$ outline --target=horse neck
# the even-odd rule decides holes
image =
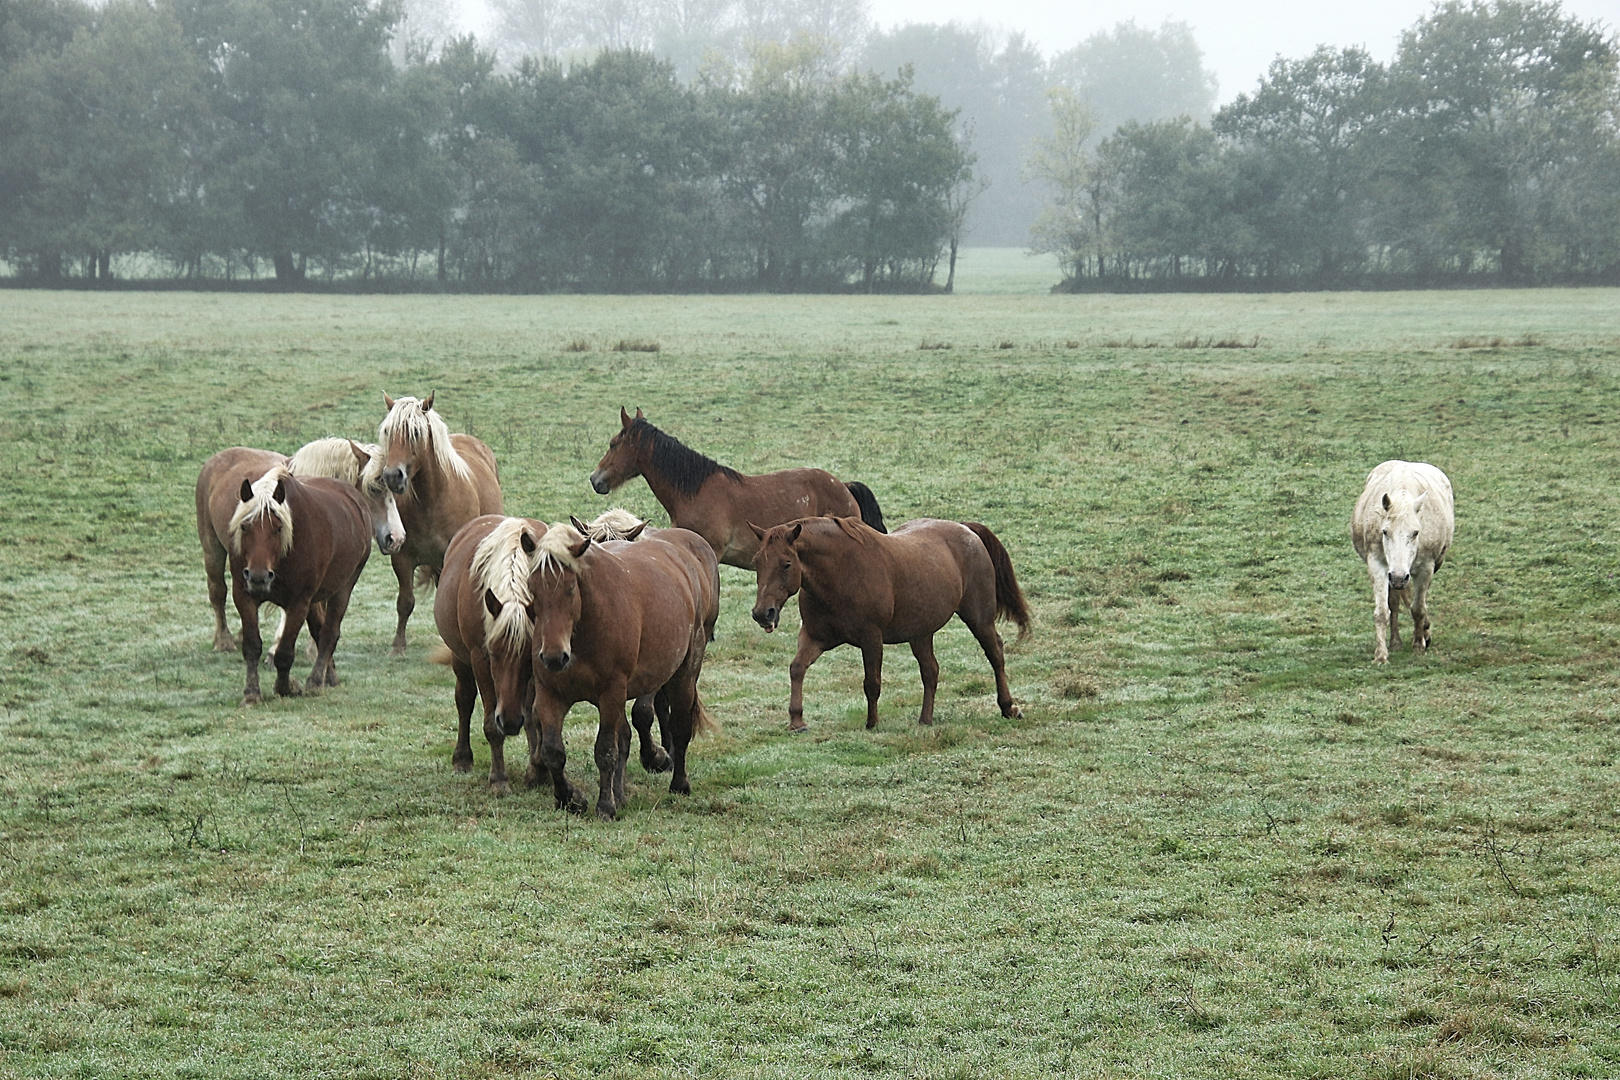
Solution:
[[[801,582],[800,591],[814,597],[836,597],[849,574],[851,557],[859,559],[859,553],[851,550],[859,546],[835,525],[830,529],[822,529],[812,525],[813,531],[804,534],[796,546],[801,566]]]
[[[653,462],[651,451],[645,451],[642,456],[639,470],[657,500],[670,516],[672,525],[680,527],[681,523],[676,514],[694,499],[695,495],[689,495],[678,488]]]
[[[421,490],[416,502],[426,504],[432,504],[441,500],[457,478],[451,475],[441,464],[433,442],[430,438],[424,446],[416,474],[412,479],[412,487]]]

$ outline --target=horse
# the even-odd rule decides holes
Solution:
[[[283,464],[300,477],[323,476],[338,479],[355,486],[367,500],[375,541],[382,554],[392,554],[404,543],[405,534],[392,493],[381,483],[381,456],[379,447],[330,436],[304,445],[290,459],[276,452],[240,447],[220,451],[203,464],[196,486],[197,527],[215,622],[214,648],[219,651],[236,651],[237,645],[225,622],[227,543],[226,528],[230,516],[224,504],[217,513],[210,510],[209,495],[219,477],[239,472],[260,476],[270,468]],[[319,605],[313,606],[317,623],[311,626],[311,636],[318,639]],[[278,644],[286,626],[284,611],[274,639]]]
[[[1427,594],[1434,574],[1440,570],[1454,537],[1454,503],[1451,482],[1439,468],[1427,463],[1387,460],[1371,470],[1352,515],[1352,536],[1354,548],[1367,567],[1373,590],[1375,625],[1374,663],[1388,663],[1386,632],[1397,649],[1400,645],[1398,622],[1401,605],[1409,607],[1413,624],[1412,651],[1426,650],[1432,642],[1432,627],[1427,608]]]
[[[603,496],[637,475],[643,476],[674,526],[696,532],[709,543],[721,563],[751,570],[757,543],[748,526],[750,522],[771,526],[797,518],[822,515],[857,516],[878,532],[886,532],[879,506],[870,489],[860,482],[841,482],[821,469],[800,468],[747,476],[693,450],[648,422],[639,408],[633,419],[621,406],[621,431],[612,437],[608,449],[589,478],[593,489]]]
[[[247,668],[243,704],[262,701],[257,670],[263,649],[258,623],[259,604],[269,601],[284,609],[291,632],[284,635],[272,656],[277,673],[275,693],[293,697],[304,691],[289,677],[298,630],[306,622],[312,604],[325,603],[325,617],[320,623],[317,655],[305,689],[312,693],[337,684],[333,656],[352,590],[370,554],[372,529],[367,503],[354,487],[329,478],[300,478],[278,463],[257,478],[242,478],[225,530],[228,540],[233,599],[242,621],[242,655]],[[212,509],[231,505],[230,481],[226,477],[210,491],[209,504]]]
[[[445,646],[430,658],[452,667],[456,679],[455,698],[458,714],[457,742],[451,760],[455,772],[471,772],[470,720],[475,698],[481,697],[484,704],[484,732],[491,749],[489,784],[494,793],[505,796],[510,790],[504,759],[504,741],[525,728],[532,698],[531,647],[533,624],[527,610],[532,599],[528,582],[537,564],[539,544],[548,527],[542,522],[525,518],[483,514],[464,525],[452,539],[446,551],[434,605],[435,623]]]
[[[655,693],[669,705],[670,792],[690,794],[685,755],[692,736],[712,726],[696,688],[718,605],[718,573],[712,550],[697,539],[663,537],[595,543],[568,524],[552,526],[541,540],[541,561],[530,581],[534,622],[533,654],[534,692],[533,717],[539,738],[530,758],[535,773],[550,775],[557,807],[582,814],[586,796],[566,779],[562,721],[571,706],[580,700],[595,703],[600,717],[594,757],[599,771],[598,818],[611,821],[625,802],[625,766],[630,746],[625,701]]]
[[[468,434],[451,434],[442,418],[433,409],[433,393],[423,400],[408,396],[395,399],[384,394],[387,411],[379,425],[378,441],[384,449],[383,480],[399,499],[399,511],[406,530],[406,544],[390,558],[398,583],[396,634],[392,644],[393,655],[402,655],[406,647],[406,625],[415,605],[413,581],[420,567],[423,584],[436,582],[450,541],[463,524],[481,515],[502,513],[502,495],[494,456],[485,443]]]
[[[955,613],[970,628],[994,670],[1000,714],[1013,719],[1022,715],[1011,695],[1005,671],[1003,642],[994,625],[998,617],[1016,622],[1021,640],[1028,632],[1031,617],[1006,549],[990,529],[980,523],[917,519],[884,536],[853,518],[805,518],[767,529],[751,526],[759,542],[756,600],[751,615],[766,632],[775,632],[784,602],[797,592],[801,617],[797,651],[790,668],[790,731],[804,731],[802,696],[805,671],[822,653],[847,642],[862,649],[868,729],[876,727],[884,644],[909,643],[920,668],[924,696],[918,724],[931,725],[939,670],[932,637]]]
[[[664,539],[687,546],[700,561],[707,561],[699,547],[707,548],[707,542],[696,534],[684,529],[664,530],[648,527],[648,523],[626,510],[616,507],[605,511],[588,523],[571,516],[570,522],[577,531],[597,542],[612,540],[634,541],[641,536]],[[642,766],[649,772],[663,772],[670,767],[667,753],[669,708],[666,701],[656,695],[646,695],[636,699],[630,714],[631,723],[639,737]],[[715,608],[705,617],[710,642],[714,641],[714,627],[718,618],[718,578],[714,583]],[[654,743],[651,738],[651,725],[656,718],[664,747]]]

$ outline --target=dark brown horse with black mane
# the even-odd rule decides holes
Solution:
[[[1005,718],[1022,715],[1011,695],[1005,671],[1003,643],[994,625],[997,617],[1011,618],[1025,635],[1031,618],[1005,547],[984,524],[917,519],[884,536],[851,518],[811,518],[753,531],[761,544],[756,558],[757,590],[752,616],[767,632],[775,631],[784,602],[797,592],[801,619],[797,652],[790,668],[790,730],[805,731],[802,694],[805,671],[824,652],[846,643],[857,645],[863,654],[868,728],[876,727],[884,644],[910,643],[924,683],[920,724],[931,724],[939,670],[932,637],[954,614],[960,616],[980,644],[995,673],[998,706]]]
[[[633,419],[621,407],[621,427],[590,478],[593,489],[603,496],[637,475],[643,476],[675,527],[694,531],[710,544],[719,562],[751,570],[757,541],[749,526],[750,521],[767,527],[797,518],[823,515],[856,516],[880,533],[886,531],[879,505],[870,490],[860,482],[842,482],[821,469],[799,468],[747,476],[691,449],[647,421],[639,408]]]
[[[627,701],[655,693],[667,702],[671,792],[690,794],[685,755],[692,736],[710,724],[696,689],[717,606],[717,566],[711,549],[696,536],[688,542],[670,542],[670,529],[659,538],[595,543],[568,524],[551,526],[540,543],[541,561],[529,584],[533,618],[534,721],[539,742],[530,759],[535,773],[551,777],[557,807],[583,813],[585,795],[567,780],[561,724],[570,707],[581,700],[595,704],[600,719],[594,757],[600,774],[596,816],[610,821],[626,801],[625,772],[631,732],[624,712]]]
[[[333,656],[352,591],[369,556],[372,539],[371,513],[363,496],[354,486],[330,478],[299,478],[279,463],[260,474],[220,473],[211,486],[207,502],[213,521],[225,514],[233,599],[242,621],[242,655],[246,665],[245,704],[261,701],[258,669],[263,649],[257,614],[261,603],[272,602],[286,612],[287,628],[275,650],[276,694],[286,696],[337,685]],[[297,636],[307,620],[318,635],[316,658],[305,688],[290,678]],[[311,619],[311,605],[324,604],[324,618]],[[231,479],[241,478],[233,491]]]

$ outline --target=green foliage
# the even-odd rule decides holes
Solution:
[[[850,1076],[1597,1077],[1613,1073],[1620,948],[1616,535],[1620,313],[1612,289],[1189,297],[396,297],[0,292],[0,622],[0,1072],[10,1075]],[[394,582],[380,557],[364,572],[336,659],[344,684],[322,696],[240,707],[240,658],[212,653],[190,489],[205,456],[235,442],[291,449],[311,437],[375,431],[382,392],[437,392],[436,409],[495,448],[510,510],[555,520],[605,507],[584,481],[628,404],[719,460],[752,471],[814,463],[871,485],[892,522],[927,515],[985,520],[1008,545],[1037,618],[1008,667],[1025,719],[999,718],[982,657],[959,625],[940,634],[940,715],[931,730],[913,724],[921,692],[905,649],[889,650],[880,728],[864,731],[860,662],[845,648],[822,658],[807,681],[808,736],[783,731],[792,628],[767,637],[749,622],[750,575],[723,569],[722,620],[701,684],[721,730],[694,746],[690,800],[631,766],[631,806],[610,826],[565,817],[539,792],[492,798],[482,775],[451,774],[452,688],[420,606],[407,657],[390,658]],[[1369,466],[1392,455],[1437,461],[1457,484],[1459,537],[1432,596],[1436,649],[1372,668],[1371,596],[1347,535],[1349,511]],[[589,784],[594,723],[581,708],[565,730],[572,771]],[[611,500],[660,519],[639,480]],[[658,341],[659,352],[614,352],[617,341]]]

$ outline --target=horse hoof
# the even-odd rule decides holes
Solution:
[[[302,696],[305,690],[297,680],[289,678],[285,687],[278,687],[278,692],[279,696],[296,697]]]
[[[670,770],[672,763],[667,753],[660,750],[656,753],[644,756],[641,762],[645,771],[649,773],[662,773]]]
[[[460,774],[470,773],[472,770],[473,762],[470,755],[465,759],[457,757],[452,757],[452,766],[453,772]]]
[[[334,671],[329,670],[324,681],[324,685],[329,688],[334,688],[340,685],[338,678]]]
[[[1001,711],[1005,718],[1018,719],[1022,718],[1023,714],[1021,708],[1016,705],[1010,705]]]
[[[235,652],[238,647],[234,639],[227,635],[215,638],[213,645],[214,651],[225,652]]]
[[[578,792],[572,792],[566,801],[558,800],[558,808],[575,815],[583,815],[586,811],[588,804],[584,795]]]
[[[406,651],[406,644],[402,641],[396,641],[391,648],[391,655],[395,657],[400,657],[405,655]]]
[[[867,730],[872,730],[876,728],[878,723],[877,718],[868,718],[865,725]]]
[[[490,787],[491,794],[497,798],[506,798],[511,792],[510,782],[504,780],[491,782]]]
[[[610,822],[616,820],[616,810],[614,806],[610,805],[605,805],[599,802],[595,810],[595,816],[599,821]]]
[[[689,796],[691,795],[691,787],[688,777],[681,777],[672,779],[670,787],[670,792],[675,794]]]
[[[788,726],[788,731],[794,734],[808,732],[808,726],[802,718],[796,718],[791,720]]]
[[[262,703],[262,693],[255,691],[253,692],[245,692],[242,699],[242,705],[256,705]]]

